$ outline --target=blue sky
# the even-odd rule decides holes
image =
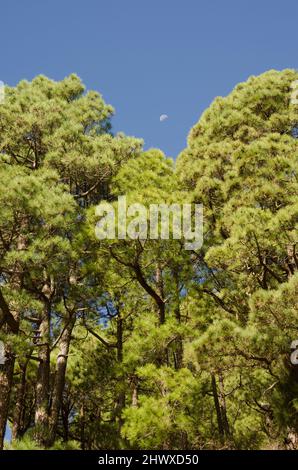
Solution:
[[[202,112],[217,95],[226,95],[240,81],[246,80],[251,74],[259,74],[269,69],[297,68],[297,34],[298,2],[294,0],[248,0],[180,0],[53,0],[49,1],[31,0],[11,0],[1,3],[1,23],[0,34],[1,46],[0,79],[12,86],[24,78],[30,79],[41,73],[58,80],[73,72],[80,76],[88,88],[95,89],[103,94],[105,100],[115,106],[114,130],[144,138],[145,148],[159,147],[168,155],[174,157],[185,147],[187,134]],[[162,123],[158,122],[161,113],[169,114],[169,119]]]

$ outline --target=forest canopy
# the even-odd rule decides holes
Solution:
[[[293,84],[298,78],[295,70],[276,71],[272,70],[239,84],[227,97],[217,97],[190,131],[186,147],[174,162],[158,149],[144,150],[142,140],[119,133],[114,135],[111,121],[114,111],[96,91],[87,91],[76,74],[57,82],[43,76],[5,88],[5,99],[0,108],[0,339],[4,347],[5,361],[0,366],[0,448],[27,449],[298,449],[298,366],[291,362],[291,343],[298,339],[298,255],[297,251],[298,193],[298,106],[293,99]],[[104,201],[113,205],[123,195],[133,204],[204,204],[203,246],[186,251],[183,239],[127,239],[99,240],[96,236],[96,207]],[[4,440],[7,428],[11,434],[11,442]]]

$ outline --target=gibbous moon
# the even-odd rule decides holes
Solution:
[[[160,122],[162,122],[168,119],[168,115],[164,114],[160,115],[160,119],[159,117]]]

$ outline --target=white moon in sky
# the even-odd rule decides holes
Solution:
[[[166,120],[167,118],[168,120],[168,115],[164,114],[162,114],[162,116],[161,114],[159,119],[161,123],[162,122]]]

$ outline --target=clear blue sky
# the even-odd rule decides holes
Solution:
[[[185,146],[187,134],[202,112],[217,95],[225,95],[240,81],[246,80],[249,75],[261,73],[269,69],[298,68],[298,35],[298,0],[180,0],[52,0],[48,1],[32,0],[9,0],[0,4],[1,25],[0,30],[1,48],[0,79],[13,86],[22,78],[30,79],[41,73],[58,80],[72,72],[78,73],[88,88],[99,90],[106,100],[116,108],[116,115],[113,119],[114,129],[144,138],[146,147],[160,147],[167,155],[175,157]],[[169,114],[169,119],[162,123],[158,122],[161,113]]]

